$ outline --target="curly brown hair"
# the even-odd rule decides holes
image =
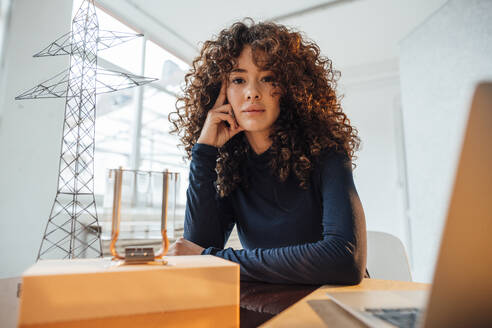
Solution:
[[[307,189],[310,175],[322,150],[331,150],[342,153],[351,160],[355,159],[354,152],[359,149],[360,140],[355,129],[342,109],[335,91],[340,72],[333,69],[331,60],[321,55],[319,47],[312,41],[303,38],[300,32],[294,31],[282,25],[271,22],[256,23],[248,18],[222,30],[215,39],[205,41],[199,55],[193,62],[192,67],[185,77],[184,94],[176,100],[176,112],[170,113],[168,118],[175,128],[170,133],[178,133],[187,154],[187,158],[191,160],[191,149],[200,136],[208,111],[212,108],[220,90],[221,84],[228,76],[237,63],[237,59],[246,45],[252,47],[253,61],[260,69],[272,71],[281,92],[279,117],[272,126],[270,136],[272,143],[270,150],[272,155],[269,165],[272,173],[281,181],[285,181],[291,171],[296,175],[300,188]],[[244,133],[238,133],[219,149],[219,157],[216,164],[217,180],[215,184],[220,197],[226,197],[240,185],[247,187],[249,182],[241,176],[241,168],[250,147]]]

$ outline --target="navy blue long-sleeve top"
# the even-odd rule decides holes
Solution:
[[[216,147],[198,143],[193,145],[185,216],[184,237],[206,249],[201,254],[211,254],[240,264],[241,280],[278,283],[325,284],[357,284],[363,279],[366,262],[366,234],[364,213],[353,180],[351,163],[344,155],[331,151],[322,151],[317,165],[311,173],[309,186],[307,190],[301,188],[293,173],[283,183],[271,174],[268,164],[271,157],[270,149],[258,155],[250,149],[244,167],[250,182],[248,188],[239,187],[226,197],[220,199],[214,185],[217,175],[215,170],[218,151]],[[223,249],[235,224],[244,250]]]

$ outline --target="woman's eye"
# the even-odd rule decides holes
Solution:
[[[232,83],[236,84],[240,84],[244,82],[245,81],[241,78],[234,78],[233,80],[232,78]]]
[[[275,80],[273,76],[265,76],[264,78],[263,76],[263,81],[268,82],[275,82]]]

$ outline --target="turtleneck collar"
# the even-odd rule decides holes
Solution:
[[[252,148],[251,146],[248,147],[247,156],[249,161],[255,165],[261,166],[265,166],[266,165],[270,162],[271,158],[271,156],[272,146],[271,146],[266,150],[260,154],[256,154]]]

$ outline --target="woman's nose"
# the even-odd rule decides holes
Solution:
[[[260,100],[261,98],[261,92],[259,89],[259,87],[256,82],[252,82],[247,85],[246,95],[248,100]]]

